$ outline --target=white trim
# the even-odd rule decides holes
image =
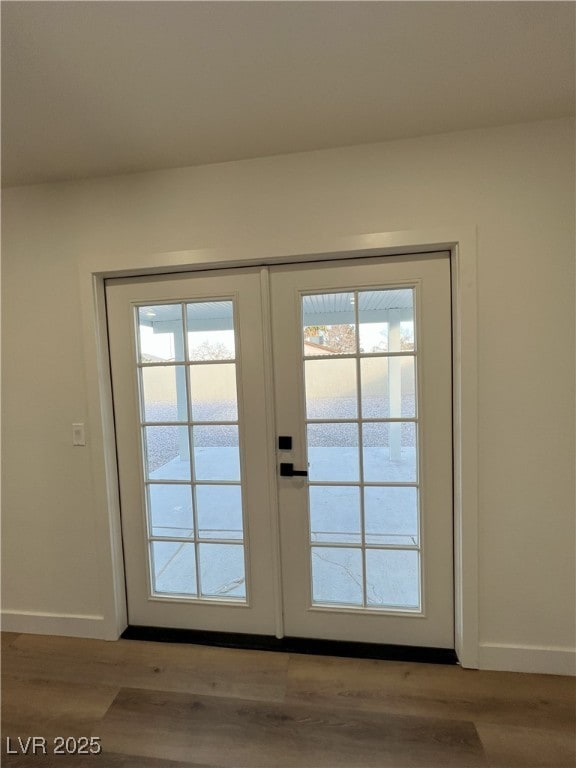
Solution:
[[[452,276],[453,386],[454,526],[455,610],[455,649],[461,665],[468,668],[478,668],[479,617],[478,493],[478,330],[477,307],[477,232],[473,231],[460,238],[452,250],[451,264]]]
[[[344,237],[265,242],[253,247],[236,247],[149,254],[133,253],[121,258],[103,253],[99,259],[81,260],[79,265],[82,303],[86,384],[88,395],[88,422],[92,445],[93,495],[97,519],[101,590],[104,621],[108,635],[118,637],[126,626],[126,604],[120,530],[118,487],[106,325],[104,278],[231,267],[272,265],[282,263],[448,250],[452,253],[454,352],[455,460],[455,560],[456,652],[464,667],[478,667],[478,516],[477,312],[476,262],[477,236],[475,228],[455,226],[447,228],[361,234]]]
[[[95,547],[98,554],[99,582],[105,639],[118,639],[127,626],[127,611],[121,525],[112,391],[106,316],[106,302],[103,278],[80,264],[80,296],[82,316],[85,386],[87,395],[88,433],[91,437],[90,458],[92,473],[92,493],[95,515]]]
[[[108,636],[103,616],[90,615],[59,614],[30,611],[2,611],[0,621],[2,630],[7,632],[52,635],[109,640],[116,638]]]
[[[274,396],[274,376],[270,286],[270,276],[268,268],[262,268],[260,273],[262,323],[263,351],[265,362],[265,380],[266,397],[265,401],[268,445],[272,448],[270,458],[270,468],[266,474],[268,478],[267,501],[271,516],[271,528],[273,539],[274,584],[275,618],[275,634],[278,639],[284,638],[284,620],[282,594],[282,574],[281,541],[276,464],[277,466],[277,431],[275,421]]]
[[[519,646],[504,644],[481,643],[479,649],[480,668],[488,670],[521,672],[576,676],[576,649],[552,646]]]

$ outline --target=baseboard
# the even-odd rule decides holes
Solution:
[[[479,665],[480,669],[562,675],[576,676],[576,649],[563,647],[527,646],[517,646],[513,645],[481,643],[479,650]]]
[[[58,614],[29,611],[2,611],[0,615],[0,626],[3,631],[22,633],[65,636],[82,638],[109,639],[103,616],[93,615],[80,615]]]

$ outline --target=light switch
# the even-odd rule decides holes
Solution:
[[[83,423],[75,423],[72,425],[73,431],[73,446],[86,446],[85,435],[85,429]]]

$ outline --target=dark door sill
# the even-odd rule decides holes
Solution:
[[[285,637],[279,640],[275,636],[182,629],[162,628],[130,625],[121,636],[124,639],[160,642],[194,644],[232,648],[355,658],[376,659],[392,661],[415,662],[450,665],[458,664],[455,650],[448,648],[440,648],[313,639],[294,637]]]

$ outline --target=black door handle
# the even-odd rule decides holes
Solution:
[[[284,477],[301,476],[308,476],[308,470],[294,470],[294,466],[293,463],[286,463],[282,462],[284,463],[280,463],[280,476]]]

